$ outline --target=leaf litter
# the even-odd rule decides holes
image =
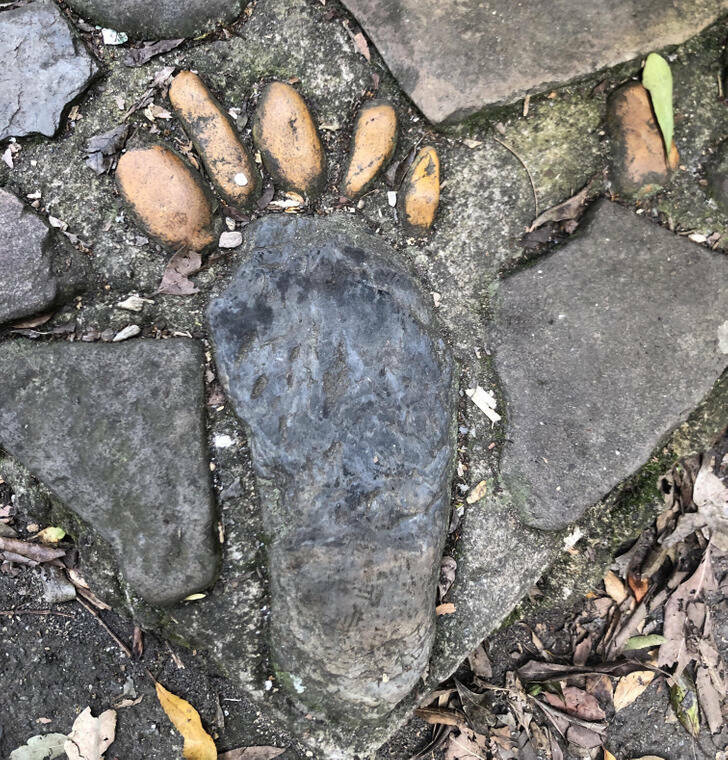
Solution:
[[[722,557],[728,534],[728,435],[713,450],[681,461],[658,480],[665,508],[630,548],[615,557],[601,585],[590,592],[570,620],[559,619],[560,630],[529,629],[509,662],[493,660],[487,640],[479,645],[453,678],[422,703],[416,714],[434,727],[431,742],[412,759],[431,755],[432,750],[443,747],[446,760],[537,758],[561,760],[569,753],[596,760],[616,760],[606,746],[609,726],[615,715],[635,704],[650,687],[665,700],[666,720],[677,722],[697,742],[705,733],[718,734],[724,727],[728,706],[726,668],[714,638],[711,599],[723,598],[728,590],[728,572],[722,580],[716,577],[715,559]],[[543,642],[558,634],[569,634],[572,650],[554,655]],[[524,629],[522,622],[510,627]]]

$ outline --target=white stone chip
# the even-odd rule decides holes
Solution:
[[[388,191],[387,193],[388,203],[390,207],[395,207],[397,203],[397,192],[393,191]]]
[[[117,303],[117,308],[135,312],[141,312],[145,303],[153,303],[152,299],[146,299],[134,294],[133,294],[121,302]]]
[[[236,185],[242,187],[247,186],[248,182],[247,176],[244,173],[240,172],[235,174],[233,180]]]
[[[228,448],[233,446],[235,442],[233,438],[226,434],[216,434],[213,439],[213,443],[216,448]]]
[[[243,238],[241,231],[225,231],[220,236],[218,246],[221,248],[229,249],[238,247],[242,244]]]
[[[119,342],[136,336],[141,333],[141,329],[138,325],[134,324],[130,324],[122,329],[116,334],[112,340],[112,342]]]
[[[466,393],[476,406],[490,419],[493,424],[501,420],[501,416],[495,411],[496,405],[495,396],[478,385],[475,389],[466,389]]]

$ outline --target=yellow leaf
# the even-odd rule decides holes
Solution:
[[[56,527],[47,527],[35,535],[34,538],[45,544],[50,544],[57,543],[65,537],[66,533],[62,528]]]
[[[166,714],[184,739],[183,756],[186,760],[217,760],[217,751],[213,740],[205,731],[202,726],[199,714],[188,702],[166,690],[161,684],[155,682],[158,699]]]
[[[615,756],[608,750],[605,748],[603,748],[603,760],[616,760]]]
[[[645,690],[654,678],[656,672],[652,671],[636,671],[621,678],[616,687],[613,700],[615,712],[617,712],[633,703]]]

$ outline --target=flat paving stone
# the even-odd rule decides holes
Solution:
[[[16,457],[68,507],[97,531],[111,545],[123,573],[134,592],[152,604],[164,607],[208,586],[215,580],[218,564],[218,548],[212,532],[215,513],[209,475],[204,422],[203,352],[199,343],[184,338],[161,341],[138,340],[120,344],[43,343],[15,339],[0,344],[0,446]]]
[[[344,5],[354,14],[383,57],[398,82],[428,119],[436,124],[458,121],[489,105],[513,102],[529,92],[538,92],[637,57],[652,50],[679,43],[695,35],[728,10],[728,0],[615,0],[608,5],[580,0],[554,0],[550,2],[499,0],[462,0],[456,3],[444,3],[439,0],[343,0]]]
[[[455,447],[454,363],[426,299],[387,244],[350,218],[266,217],[245,228],[249,254],[223,295],[211,304],[209,315],[220,375],[236,411],[249,428],[252,458],[260,489],[271,579],[271,644],[279,678],[296,700],[342,723],[357,725],[383,716],[408,694],[426,670],[435,631],[435,592],[449,511],[450,478]]]
[[[42,312],[78,290],[82,285],[85,267],[80,255],[29,206],[11,192],[0,188],[0,227],[3,231],[0,242],[0,324],[15,321]]]
[[[70,0],[69,5],[82,16],[102,26],[125,32],[135,39],[151,40],[155,39],[188,37],[213,29],[216,25],[232,21],[240,15],[248,0],[120,0],[110,3],[105,0]]]
[[[12,136],[18,137],[37,133],[50,137],[58,130],[64,109],[85,90],[98,71],[97,63],[82,41],[74,32],[55,4],[49,0],[35,0],[30,3],[0,11],[0,60],[3,64],[0,70],[0,141]]]
[[[496,300],[495,363],[507,401],[508,434],[502,457],[502,478],[527,524],[537,528],[560,529],[580,517],[586,509],[644,464],[662,439],[699,404],[728,365],[728,346],[723,337],[728,329],[728,257],[695,244],[604,199],[592,208],[582,230],[565,246],[503,280]]]

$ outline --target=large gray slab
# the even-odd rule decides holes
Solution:
[[[423,293],[398,261],[396,253],[360,223],[345,217],[315,218],[281,216],[264,218],[246,228],[249,254],[225,292],[211,304],[209,315],[220,375],[236,411],[248,426],[252,458],[260,488],[271,581],[270,645],[280,681],[293,697],[316,713],[350,726],[381,718],[414,688],[427,667],[435,632],[435,593],[449,511],[450,478],[455,450],[455,409],[453,360]]]
[[[535,527],[553,530],[567,525],[645,463],[657,444],[699,404],[728,365],[728,257],[692,243],[614,203],[602,199],[590,212],[581,232],[564,246],[504,280],[499,288],[496,304],[495,364],[507,401],[508,434],[502,457],[502,477],[525,521]]]
[[[203,415],[203,353],[199,344],[186,338],[161,341],[132,341],[117,345],[55,342],[38,345],[21,339],[0,344],[0,445],[30,469],[64,503],[111,544],[123,573],[133,591],[154,605],[168,605],[213,583],[217,574],[218,548],[213,536],[214,508],[209,476]]]
[[[728,10],[728,0],[613,0],[607,4],[580,0],[551,0],[544,2],[501,0],[461,0],[456,3],[434,0],[343,0],[377,47],[394,76],[427,118],[436,124],[458,121],[488,105],[509,103],[531,92],[537,92],[637,57],[652,50],[679,43],[696,34]]]
[[[0,11],[0,133],[0,141],[11,136],[18,137],[36,133],[51,137],[58,131],[62,114],[67,105],[83,92],[99,70],[95,60],[54,3],[49,0],[36,0],[30,3]]]
[[[69,5],[81,15],[97,24],[127,33],[135,39],[179,38],[193,36],[213,29],[216,25],[232,21],[240,15],[248,0],[117,0],[111,3],[106,0],[70,0]]]
[[[79,289],[83,280],[85,265],[80,256],[46,221],[15,195],[0,187],[0,228],[3,232],[0,241],[0,324],[17,320],[44,311]]]

